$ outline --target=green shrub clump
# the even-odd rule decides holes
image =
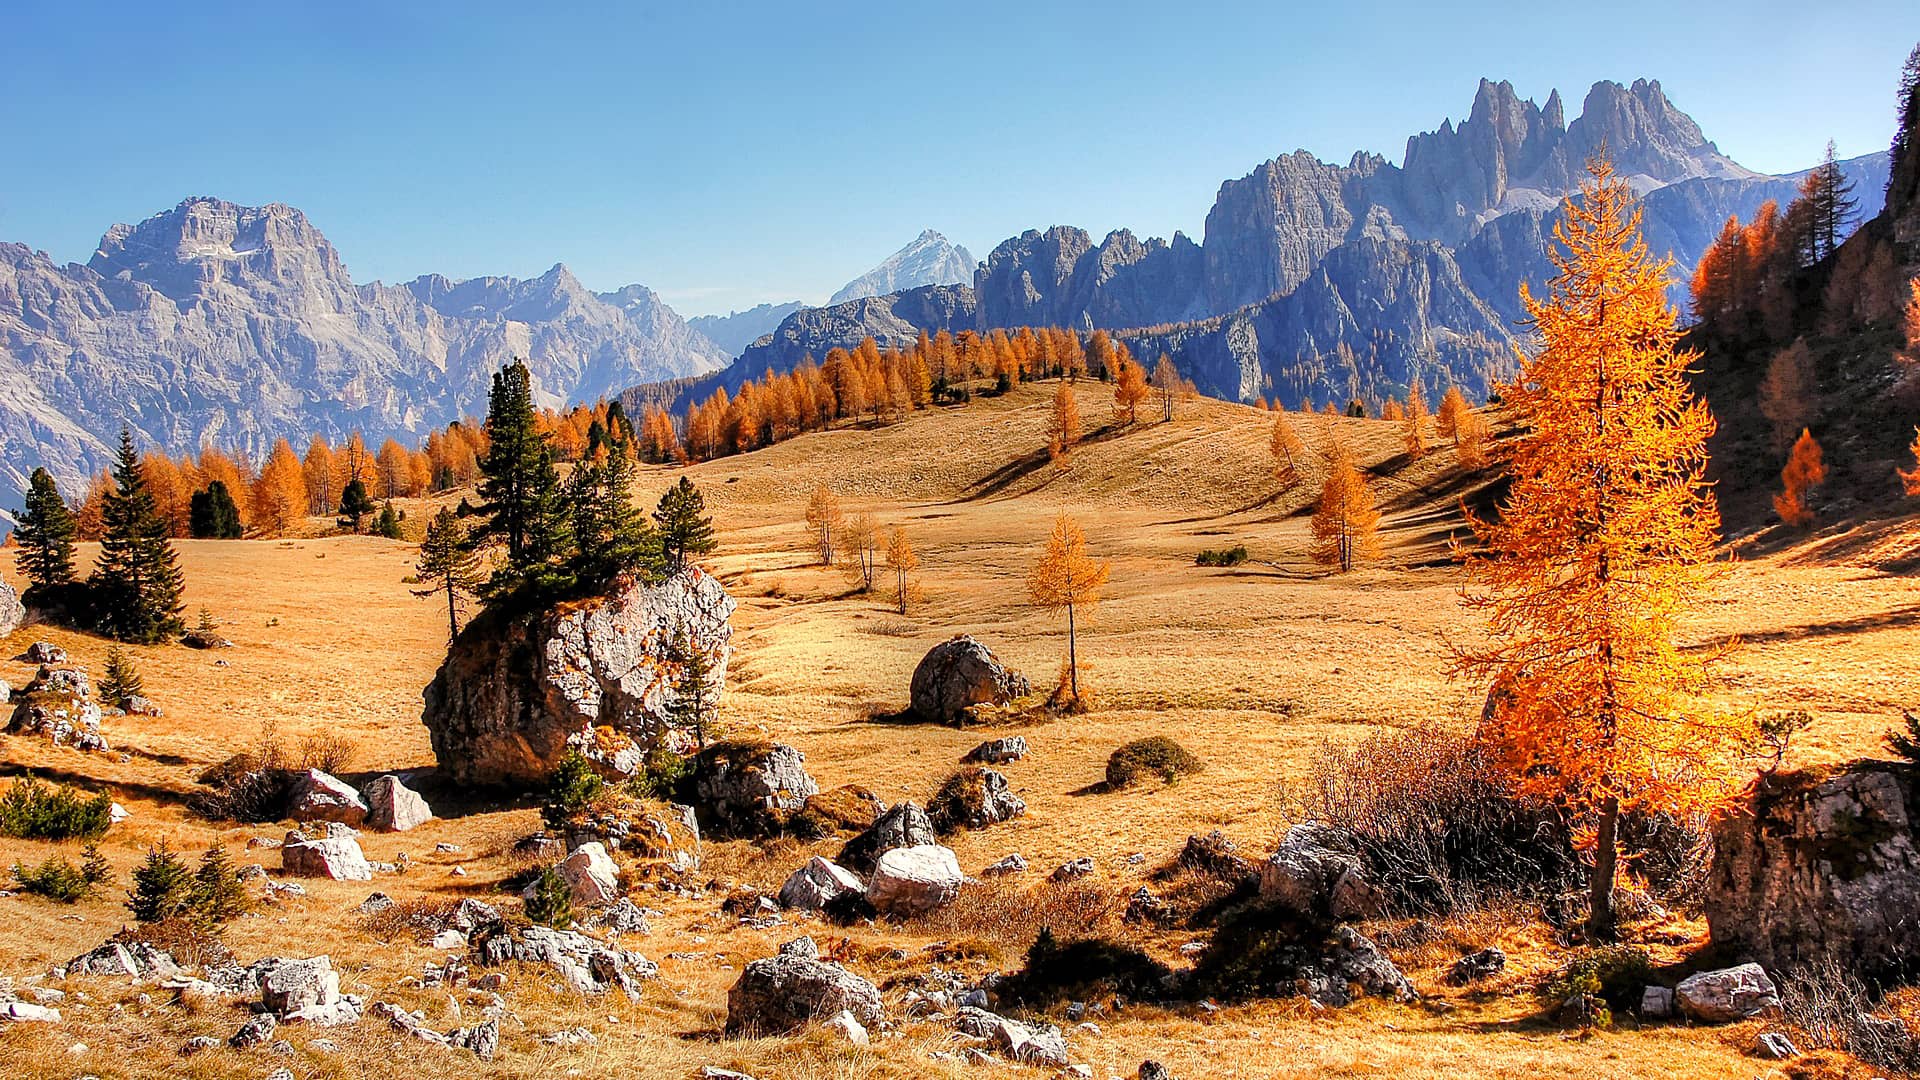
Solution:
[[[605,792],[606,784],[593,765],[577,748],[572,748],[560,759],[550,777],[542,812],[545,823],[551,828],[563,828],[571,817],[589,806]]]
[[[556,867],[549,866],[541,871],[534,883],[532,893],[525,902],[525,913],[530,922],[564,930],[571,926],[573,921],[570,898],[571,888]]]
[[[1146,776],[1157,776],[1167,783],[1173,783],[1182,775],[1200,772],[1204,767],[1200,759],[1173,740],[1164,736],[1151,736],[1124,745],[1113,752],[1109,759],[1106,771],[1106,783],[1113,789],[1123,788]]]
[[[48,898],[61,903],[72,904],[89,895],[99,886],[111,881],[111,870],[95,845],[90,844],[85,848],[82,865],[77,868],[65,858],[57,855],[51,856],[37,867],[29,868],[17,862],[11,869],[11,873],[23,891]]]
[[[1196,565],[1207,567],[1231,567],[1247,563],[1250,554],[1244,545],[1238,545],[1232,548],[1215,550],[1209,549],[1200,551],[1195,560]]]
[[[150,924],[179,918],[201,926],[213,926],[243,914],[250,904],[234,865],[221,846],[206,850],[197,869],[192,869],[163,842],[150,850],[140,866],[134,870],[126,905],[137,921]]]
[[[46,840],[95,839],[104,834],[111,823],[111,797],[104,793],[88,797],[66,787],[45,784],[29,775],[11,782],[5,794],[0,794],[0,835],[17,838]]]
[[[1610,945],[1583,950],[1540,986],[1538,993],[1545,1007],[1556,1011],[1575,1005],[1576,1020],[1583,1026],[1610,1026],[1612,1009],[1629,1008],[1637,1000],[1644,986],[1657,982],[1649,955],[1643,949],[1624,945]]]

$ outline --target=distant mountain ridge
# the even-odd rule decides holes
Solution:
[[[867,297],[880,296],[930,285],[966,284],[972,281],[977,261],[965,249],[952,244],[939,232],[928,229],[872,270],[848,283],[830,297],[827,307]]]
[[[686,320],[690,327],[713,342],[730,356],[737,356],[750,344],[773,331],[788,316],[807,306],[798,300],[781,304],[763,303],[747,310],[731,312],[726,315],[707,315],[690,317]]]
[[[795,314],[731,368],[698,384],[726,384],[870,337],[899,346],[926,330],[1056,326],[1113,331],[1145,358],[1167,352],[1206,393],[1249,401],[1263,396],[1289,404],[1402,394],[1417,379],[1434,395],[1451,381],[1478,395],[1509,364],[1520,321],[1519,285],[1546,280],[1553,219],[1565,195],[1578,187],[1587,158],[1605,146],[1618,170],[1644,197],[1648,243],[1676,260],[1678,302],[1694,264],[1730,215],[1749,216],[1768,198],[1784,204],[1794,196],[1797,178],[1762,175],[1726,157],[1652,80],[1595,83],[1570,124],[1557,90],[1541,106],[1519,98],[1510,83],[1482,79],[1466,120],[1409,137],[1401,165],[1358,151],[1344,166],[1322,162],[1304,150],[1277,157],[1220,186],[1201,239],[1141,240],[1123,228],[1098,241],[1073,226],[1028,231],[997,246],[966,286],[942,286],[937,302],[919,289],[908,304],[837,304]],[[1862,218],[1877,211],[1887,175],[1885,152],[1841,163],[1856,183]],[[949,313],[971,310],[972,326],[955,326]]]
[[[357,429],[376,442],[393,435],[416,440],[429,428],[483,410],[491,373],[511,356],[528,357],[541,405],[555,407],[612,393],[638,382],[697,375],[725,365],[729,354],[692,330],[642,285],[593,295],[561,264],[534,280],[491,277],[456,282],[433,274],[401,286],[353,283],[339,254],[299,210],[281,204],[251,207],[198,196],[137,224],[111,226],[87,265],[61,265],[19,244],[0,244],[0,442],[0,507],[16,507],[28,473],[42,463],[77,497],[125,423],[142,445],[181,454],[211,443],[262,458],[275,438],[342,437]]]

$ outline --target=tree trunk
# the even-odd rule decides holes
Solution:
[[[1075,616],[1074,607],[1070,602],[1067,606],[1069,618],[1069,673],[1070,689],[1073,700],[1077,705],[1079,699],[1077,680],[1077,659],[1075,635]]]
[[[1594,941],[1611,941],[1616,929],[1612,895],[1616,877],[1617,863],[1617,846],[1616,839],[1619,805],[1618,797],[1609,796],[1602,802],[1598,824],[1595,863],[1590,882],[1590,911],[1587,925],[1588,937]]]
[[[451,575],[448,580],[446,588],[448,603],[450,634],[450,642],[457,638],[458,629],[455,587]]]

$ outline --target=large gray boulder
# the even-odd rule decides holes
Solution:
[[[91,681],[85,667],[42,664],[25,688],[13,695],[13,711],[6,733],[44,738],[56,745],[68,746],[85,751],[104,751],[110,748],[100,731],[101,709],[94,699]]]
[[[1259,892],[1261,899],[1305,919],[1338,920],[1364,918],[1378,913],[1380,905],[1379,893],[1366,881],[1363,863],[1353,851],[1352,839],[1341,829],[1315,822],[1302,822],[1291,827],[1275,852],[1260,869]]]
[[[287,817],[300,822],[318,821],[337,822],[350,826],[359,826],[368,819],[368,807],[354,788],[335,777],[317,769],[307,769],[295,775],[288,788]]]
[[[921,915],[945,906],[957,897],[965,879],[953,852],[944,846],[929,844],[891,849],[881,855],[867,884],[868,899],[880,913],[902,917]]]
[[[1781,1004],[1777,988],[1760,964],[1748,963],[1729,968],[1697,973],[1681,981],[1674,989],[1674,1001],[1682,1013],[1698,1022],[1726,1023],[1757,1015]]]
[[[340,999],[339,978],[327,955],[312,958],[278,961],[263,973],[260,982],[262,1008],[281,1018],[311,1008],[331,1005]]]
[[[424,799],[395,775],[384,775],[370,782],[362,789],[361,795],[367,807],[366,826],[378,831],[389,832],[407,831],[433,819],[433,813]]]
[[[372,868],[356,840],[346,836],[308,839],[296,832],[290,832],[281,848],[283,872],[290,876],[317,878],[341,881],[363,881],[372,879]]]
[[[677,666],[667,656],[676,632],[709,656],[713,688],[723,688],[731,647],[731,615],[736,605],[717,580],[695,566],[657,585],[634,584],[609,597],[516,615],[489,612],[461,632],[424,696],[424,718],[440,768],[463,784],[526,785],[542,782],[569,747],[578,748],[610,775],[631,775],[639,770],[646,751],[658,745],[685,750],[688,736],[670,726],[668,712]]]
[[[1713,862],[1703,903],[1712,941],[1726,951],[1777,969],[1832,955],[1848,968],[1873,976],[1908,969],[1920,960],[1920,844],[1915,835],[1920,796],[1914,771],[1888,762],[1865,762],[1832,776],[1776,776],[1760,784],[1744,806],[1717,819]]]
[[[0,579],[0,639],[4,639],[24,624],[26,617],[26,611],[13,587],[6,580]]]
[[[802,867],[789,876],[778,893],[779,902],[786,908],[804,911],[819,911],[836,902],[849,898],[865,897],[866,888],[859,878],[824,858],[815,855]]]
[[[910,709],[922,718],[945,724],[960,724],[968,718],[970,709],[977,705],[1004,705],[1033,691],[1025,676],[1007,667],[983,644],[971,636],[960,635],[933,647],[916,668],[910,684]]]
[[[805,769],[805,755],[793,746],[771,743],[729,742],[710,745],[697,756],[692,767],[695,807],[702,830],[718,836],[755,837],[778,834],[788,822],[820,789]]]
[[[890,850],[937,843],[939,835],[927,813],[918,804],[908,801],[897,804],[882,813],[872,826],[849,841],[843,848],[836,862],[860,874],[870,873],[881,855]]]
[[[790,1033],[816,1020],[823,1021],[845,1010],[861,1025],[876,1026],[884,1017],[880,992],[871,982],[833,963],[819,959],[817,948],[811,938],[800,938],[783,945],[776,955],[749,962],[728,994],[727,1034],[737,1036],[766,1036]]]

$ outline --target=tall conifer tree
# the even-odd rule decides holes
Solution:
[[[104,499],[101,550],[91,581],[99,630],[119,640],[152,644],[184,631],[180,618],[184,580],[164,522],[144,481],[130,431],[123,429],[117,459],[112,471],[113,485]]]
[[[19,570],[28,580],[30,589],[55,589],[73,581],[73,547],[76,525],[51,475],[43,468],[36,468],[31,476],[24,509],[18,517],[17,539],[21,547],[16,557]]]

